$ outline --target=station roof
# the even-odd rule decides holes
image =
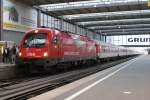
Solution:
[[[46,0],[30,0],[33,2],[34,1],[38,2],[38,6],[35,4],[36,9],[38,7],[42,8],[42,10],[48,12],[46,13],[51,13],[58,17],[66,20],[71,21],[71,22],[87,28],[99,33],[99,34],[110,35],[127,35],[134,34],[150,34],[150,11],[148,8],[147,0],[87,0],[89,1],[81,0],[48,0],[50,1],[55,1],[54,4],[51,3]],[[31,1],[29,0],[22,0],[27,2]],[[47,4],[41,2],[45,2],[47,1]],[[31,4],[34,5],[34,3]]]
[[[37,5],[51,4],[62,3],[72,2],[83,1],[89,1],[87,0],[15,0],[15,1],[27,4],[32,6]]]

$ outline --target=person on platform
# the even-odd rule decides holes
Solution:
[[[14,65],[16,58],[17,52],[17,48],[15,43],[11,49],[11,63],[13,63]]]
[[[2,58],[3,63],[8,63],[9,61],[9,48],[7,46],[7,41],[4,46],[3,53],[3,60]]]

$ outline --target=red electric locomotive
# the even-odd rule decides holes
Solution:
[[[50,67],[50,66],[58,64],[58,63],[71,62],[75,63],[84,61],[89,60],[94,60],[97,58],[97,54],[98,50],[96,47],[99,45],[96,45],[94,41],[90,39],[85,36],[74,34],[69,32],[65,32],[50,28],[37,28],[26,33],[22,40],[20,44],[18,57],[17,64],[18,65],[26,65],[26,68],[28,64],[33,65],[30,67],[34,67],[34,69],[38,69]]]

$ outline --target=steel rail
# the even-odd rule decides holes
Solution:
[[[0,98],[1,100],[8,99],[14,100],[19,99],[23,100],[29,98],[29,97],[37,95],[42,92],[47,92],[45,91],[51,90],[55,88],[66,84],[74,81],[78,79],[80,79],[84,77],[100,71],[113,66],[126,61],[131,59],[134,57],[131,57],[129,58],[116,61],[113,61],[109,63],[104,64],[95,66],[94,67],[90,67],[86,69],[82,69],[68,72],[52,76],[51,76],[44,78],[39,79],[30,81],[17,84],[0,89]]]

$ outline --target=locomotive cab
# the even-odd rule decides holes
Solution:
[[[20,58],[46,58],[48,55],[48,51],[47,53],[48,48],[47,39],[47,34],[45,33],[41,33],[33,34],[35,33],[31,34],[31,33],[27,35],[27,37],[26,35],[21,45],[19,55]]]
[[[19,61],[17,61],[21,64],[29,64],[37,66],[49,66],[53,65],[57,63],[57,59],[55,59],[58,55],[59,57],[59,44],[58,46],[59,41],[59,37],[54,35],[54,32],[51,30],[45,30],[47,31],[40,29],[36,30],[34,30],[27,33],[24,37],[20,45],[18,57]]]

